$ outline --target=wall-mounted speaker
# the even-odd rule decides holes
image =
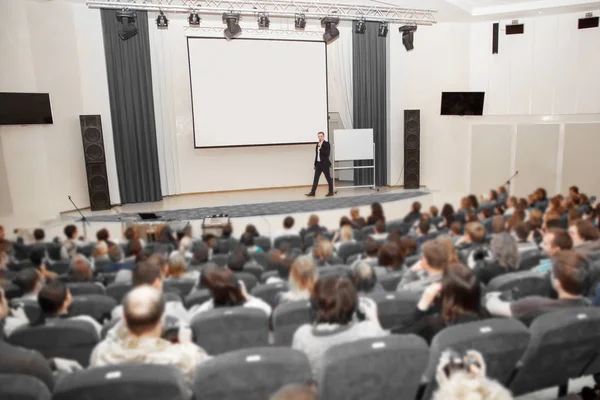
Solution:
[[[90,206],[92,211],[102,210],[106,210],[111,208],[104,149],[102,128],[100,115],[85,115],[80,117],[84,157],[86,168]]]
[[[404,188],[413,189],[418,189],[420,186],[420,110],[404,110]]]
[[[499,23],[493,23],[492,36],[492,54],[498,54],[499,33]]]

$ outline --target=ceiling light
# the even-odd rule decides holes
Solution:
[[[160,11],[160,13],[157,18],[156,21],[157,27],[163,29],[168,28],[168,20],[163,11]]]
[[[241,27],[239,26],[240,14],[238,13],[223,13],[222,18],[223,23],[227,24],[227,29],[226,27],[224,31],[224,35],[227,40],[231,40],[241,35],[242,31]]]
[[[388,33],[388,24],[384,22],[383,22],[379,25],[378,32],[378,36],[381,37],[386,37]]]
[[[258,26],[260,29],[264,29],[269,28],[270,22],[268,15],[269,14],[263,13],[259,13],[258,20]]]
[[[414,26],[406,25],[399,28],[399,31],[402,32],[402,38],[403,44],[406,50],[411,52],[414,48],[414,33],[417,29],[417,26]]]
[[[339,23],[339,17],[326,17],[321,20],[321,26],[325,27],[325,31],[323,35],[323,40],[328,44],[332,42],[339,37],[340,31],[336,28]]]
[[[118,32],[119,37],[123,40],[127,40],[134,36],[138,34],[138,30],[135,24],[136,17],[136,13],[132,11],[128,10],[122,10],[116,12],[116,16],[117,20],[121,22],[121,26]]]
[[[196,12],[191,12],[188,18],[189,25],[192,26],[198,26],[200,25],[201,19],[198,13]]]
[[[364,34],[366,30],[366,20],[363,18],[359,19],[361,20],[356,21],[355,29],[355,33],[360,34]]]
[[[295,17],[295,28],[298,29],[305,29],[306,25],[306,19],[305,14],[296,14]]]

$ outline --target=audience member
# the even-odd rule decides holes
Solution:
[[[533,270],[540,273],[548,273],[552,268],[552,262],[551,258],[555,256],[560,250],[571,250],[573,247],[573,242],[571,237],[567,232],[560,228],[550,228],[545,232],[542,245],[546,257],[540,260],[540,264]]]
[[[303,228],[299,233],[301,237],[304,237],[306,234],[311,233],[316,234],[317,232],[321,232],[326,229],[325,228],[320,226],[319,223],[319,219],[318,215],[314,214],[311,214],[308,219],[307,228]],[[284,225],[285,227],[285,222]]]
[[[499,215],[497,215],[492,218],[492,233],[493,235],[498,234],[505,232],[505,222],[503,216]]]
[[[178,249],[171,254],[177,253],[181,255],[184,259],[187,263],[188,262],[193,258],[193,254],[191,252],[193,244],[192,240],[189,236],[184,236],[180,239]]]
[[[317,273],[315,264],[312,258],[308,256],[301,256],[295,259],[291,266],[288,280],[289,288],[288,292],[282,292],[278,297],[277,303],[280,304],[291,301],[304,300],[309,299],[310,294],[317,279]]]
[[[476,210],[479,208],[479,202],[477,198],[474,194],[470,194],[468,197],[470,204],[470,208]]]
[[[450,228],[450,238],[454,245],[455,244],[456,244],[462,239],[463,235],[463,226],[461,222],[456,221],[451,223]]]
[[[374,229],[374,233],[370,235],[370,237],[377,241],[383,241],[387,238],[388,234],[387,234],[385,225],[385,221],[380,219],[375,224]]]
[[[274,394],[270,398],[269,400],[318,400],[317,392],[316,387],[307,385],[297,384],[288,384],[280,389]]]
[[[448,257],[447,265],[455,264],[460,262],[454,245],[450,239],[446,237],[440,237],[436,239],[438,243],[439,243],[443,244],[446,250]]]
[[[94,260],[107,260],[109,259],[108,254],[108,246],[106,242],[104,241],[101,241],[97,242],[94,249],[92,253],[92,256]]]
[[[221,234],[221,239],[228,239],[232,237],[233,231],[233,227],[231,223],[227,223],[223,228]]]
[[[411,211],[405,216],[403,221],[410,226],[411,226],[417,221],[421,218],[421,208],[422,206],[420,202],[416,201],[414,202],[413,202],[411,207]]]
[[[487,259],[479,260],[474,267],[473,272],[480,282],[486,285],[494,278],[503,274],[516,271],[519,267],[520,257],[518,245],[516,241],[510,234],[504,232],[493,236],[490,247],[491,253],[493,258],[491,260]]]
[[[569,189],[569,197],[573,199],[579,196],[579,188],[576,186],[571,186]]]
[[[321,369],[321,359],[326,350],[338,344],[351,342],[361,339],[385,336],[389,333],[382,329],[378,319],[376,302],[368,298],[358,298],[355,287],[348,278],[336,276],[325,276],[316,282],[311,297],[311,302],[314,312],[314,325],[308,324],[303,325],[297,329],[293,337],[292,348],[305,352],[309,360],[314,376],[318,376]],[[355,312],[358,308],[364,316],[365,321],[356,321]]]
[[[357,261],[360,260],[364,261],[372,266],[376,266],[378,263],[378,259],[379,245],[375,240],[371,238],[367,238],[364,243],[364,254],[361,255]]]
[[[439,209],[435,205],[431,205],[429,209],[429,214],[431,218],[435,218],[438,217],[439,213]]]
[[[85,257],[80,255],[76,255],[76,256],[72,258],[68,276],[69,281],[74,282],[88,282],[93,281],[93,273],[89,261]],[[113,247],[118,247],[117,245]]]
[[[19,300],[33,301],[37,302],[38,295],[43,285],[44,281],[43,276],[39,270],[35,268],[26,268],[18,272],[18,273],[13,282],[20,288],[23,293]]]
[[[327,239],[321,238],[313,248],[312,254],[314,260],[317,267],[321,267],[330,266],[329,262],[334,252],[334,248],[332,243]]]
[[[335,244],[334,242],[334,248],[337,252],[343,244],[347,243],[351,243],[355,242],[354,238],[353,237],[353,230],[351,226],[347,225],[344,226],[340,228],[339,239]]]
[[[83,245],[83,243],[77,239],[78,231],[76,225],[67,225],[64,229],[64,233],[67,239],[62,243],[61,252],[61,259],[65,260],[70,258],[76,254],[77,248]]]
[[[438,226],[438,228],[447,228],[451,226],[451,225],[454,221],[454,213],[455,215],[454,209],[452,205],[446,202],[443,206],[441,211],[442,221]]]
[[[380,203],[376,202],[375,202],[371,204],[371,215],[367,218],[366,225],[374,225],[377,221],[382,220],[385,222],[385,218],[384,214],[383,209]]]
[[[590,259],[595,260],[600,258],[600,234],[598,230],[590,221],[580,220],[573,225],[569,227],[569,233],[573,241],[574,248],[577,252]]]
[[[249,253],[263,252],[263,249],[255,244],[255,236],[250,232],[245,232],[242,236],[240,242],[246,248]]]
[[[251,224],[249,224],[246,226],[245,233],[248,233],[254,237],[259,237],[260,235],[255,225]]]
[[[277,239],[278,237],[292,235],[299,235],[299,234],[298,230],[294,229],[294,224],[295,222],[293,217],[289,216],[283,220],[283,229],[275,232],[273,235],[273,240]]]
[[[168,268],[166,281],[171,280],[187,280],[198,281],[200,275],[199,271],[187,271],[187,264],[186,260],[182,254],[177,252],[170,255],[168,259]]]
[[[360,212],[358,208],[354,206],[350,211],[352,227],[355,229],[362,229],[366,224],[366,222],[364,218],[360,216]]]
[[[518,203],[518,198],[514,196],[510,196],[506,201],[506,209],[505,209],[503,214],[506,216],[510,216],[514,214],[517,209]]]
[[[430,219],[426,217],[422,217],[417,226],[417,236],[416,240],[418,246],[422,246],[426,241],[430,240],[430,237],[428,235],[431,228]]]
[[[417,242],[415,239],[408,236],[403,236],[405,237],[400,238],[399,243],[400,249],[402,254],[404,258],[407,258],[416,255],[418,249]]]
[[[231,251],[228,257],[227,262],[227,267],[231,270],[235,272],[243,272],[244,266],[250,259],[246,249],[243,245],[239,245]]]
[[[207,249],[208,253],[208,259],[210,260],[215,252],[215,248],[217,243],[217,239],[215,235],[210,233],[209,233],[202,235],[202,240],[204,243]]]
[[[44,249],[39,248],[37,249],[32,249],[29,255],[29,259],[35,268],[39,270],[42,274],[46,280],[51,280],[57,277],[56,273],[50,271],[46,268],[45,255],[46,253]]]
[[[385,275],[390,272],[399,271],[403,269],[404,258],[400,244],[392,241],[388,241],[379,248],[378,259],[378,265],[374,267],[375,274],[380,277]]]
[[[384,291],[383,287],[377,283],[377,275],[375,272],[374,267],[363,260],[360,260],[352,266],[352,280],[359,295],[359,296],[366,295],[372,292],[379,292]]]
[[[97,231],[96,236],[98,242],[102,242],[106,243],[107,247],[111,247],[115,245],[115,243],[111,241],[109,235],[110,237],[109,231],[104,228]]]
[[[402,291],[406,290],[410,291],[421,292],[431,284],[440,281],[443,273],[447,265],[448,259],[448,254],[445,245],[436,240],[425,243],[423,246],[423,255],[420,261],[415,264],[406,271],[397,287],[397,291]]]

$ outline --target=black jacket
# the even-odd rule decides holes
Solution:
[[[5,374],[19,374],[32,376],[44,382],[51,392],[54,385],[54,378],[49,363],[39,352],[11,345],[0,339],[0,369],[0,373]]]
[[[330,158],[329,160],[330,154],[330,146],[329,142],[325,141],[323,141],[320,154],[321,164],[322,165],[327,167],[331,165]],[[318,142],[315,147],[315,159],[314,164],[316,168],[317,163],[318,147]]]

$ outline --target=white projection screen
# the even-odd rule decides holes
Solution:
[[[188,37],[188,50],[191,86],[194,133],[194,144],[196,148],[303,144],[316,142],[319,130],[328,133],[327,78],[326,44],[321,41],[264,40],[240,38],[230,41],[220,38]]]

